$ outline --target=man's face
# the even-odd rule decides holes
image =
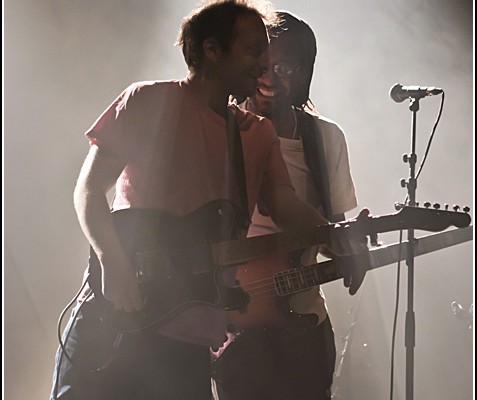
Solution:
[[[272,118],[273,114],[290,107],[294,92],[296,89],[301,78],[301,71],[299,63],[299,55],[292,41],[285,35],[281,35],[272,39],[267,54],[266,72],[259,78],[258,87],[253,97],[253,101],[257,112],[261,115]]]
[[[224,84],[228,86],[229,94],[244,97],[252,96],[256,91],[258,80],[262,73],[263,67],[263,62],[262,58],[268,47],[268,36],[262,20],[258,15],[244,15],[237,18],[234,29],[234,35],[231,41],[230,50],[224,54],[223,64],[221,68]]]

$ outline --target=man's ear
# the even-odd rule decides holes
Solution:
[[[293,83],[292,102],[296,105],[300,105],[304,103],[308,100],[309,94],[310,85],[313,72],[313,67],[304,67],[299,69],[293,78]]]
[[[207,38],[209,39],[205,39],[202,45],[205,58],[209,59],[213,62],[215,62],[219,61],[220,57],[222,56],[223,52],[220,45],[216,39],[212,38]]]

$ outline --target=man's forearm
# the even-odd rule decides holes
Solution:
[[[294,230],[307,228],[320,225],[325,225],[329,223],[314,207],[298,198],[292,188],[281,188],[270,201],[271,207],[269,210],[271,216],[277,226],[283,230]]]
[[[121,249],[114,227],[106,195],[100,192],[95,192],[87,188],[80,186],[75,189],[74,204],[78,219],[81,227],[85,235],[99,259],[102,260],[106,254],[113,254]]]

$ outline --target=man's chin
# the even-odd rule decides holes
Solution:
[[[256,98],[259,96],[255,95],[256,96],[251,99],[252,101],[253,107],[255,112],[260,115],[269,118],[272,114],[272,110],[273,108],[271,102],[267,101],[263,101],[262,99]]]

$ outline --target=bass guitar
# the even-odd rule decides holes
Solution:
[[[283,232],[248,238],[239,238],[244,221],[234,205],[226,200],[215,200],[184,216],[178,217],[153,209],[130,209],[115,211],[112,215],[118,237],[123,248],[131,263],[135,267],[140,290],[144,300],[143,310],[130,313],[114,309],[110,304],[101,319],[122,332],[134,332],[163,324],[192,305],[203,305],[231,310],[243,309],[249,301],[249,295],[240,288],[227,287],[222,274],[227,267],[236,266],[258,257],[283,251],[287,252],[329,242],[331,229],[340,229],[340,225],[332,224],[299,231]],[[470,225],[471,217],[465,212],[456,212],[413,207],[405,207],[396,213],[380,216],[366,216],[346,221],[347,229],[357,234],[375,236],[379,233],[403,229],[414,229],[438,232],[451,226],[464,227]],[[101,267],[94,250],[90,248],[89,271],[89,284],[97,296],[101,296]]]
[[[240,283],[237,287],[247,291],[250,297],[246,310],[227,312],[230,330],[237,331],[249,328],[283,328],[291,325],[308,326],[314,326],[318,322],[317,315],[310,313],[301,313],[294,309],[293,303],[299,304],[300,300],[294,302],[293,299],[313,287],[344,278],[338,265],[330,260],[307,266],[294,267],[292,261],[284,254],[278,254],[264,258],[253,260],[250,265],[246,264],[239,267],[236,275]],[[473,225],[465,228],[436,233],[415,239],[414,255],[419,256],[469,241],[473,239]],[[409,242],[405,241],[371,249],[366,264],[360,265],[368,271],[395,263],[408,257]]]

